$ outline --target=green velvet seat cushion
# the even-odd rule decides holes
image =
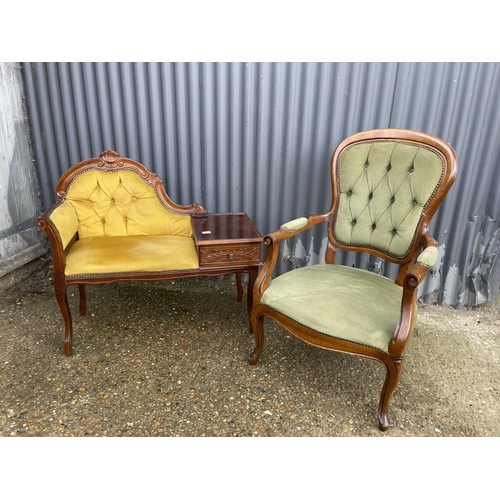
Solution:
[[[279,312],[301,324],[323,334],[365,345],[387,352],[389,344],[397,326],[401,309],[402,289],[388,278],[360,269],[338,265],[321,264],[296,269],[288,272],[272,280],[269,287],[262,296],[261,303]]]
[[[135,273],[140,272],[155,272],[198,269],[199,263],[195,243],[191,237],[172,235],[143,235],[139,236],[102,236],[82,239],[74,242],[67,254],[65,272],[66,276],[82,275]]]

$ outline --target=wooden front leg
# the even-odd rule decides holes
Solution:
[[[63,317],[65,326],[64,347],[64,352],[67,356],[71,355],[72,351],[72,319],[68,301],[67,296],[67,287],[66,283],[55,283],[55,293],[56,297],[61,313]]]

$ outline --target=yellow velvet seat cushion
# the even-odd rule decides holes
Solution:
[[[272,280],[269,287],[262,296],[261,303],[281,313],[295,321],[318,332],[334,337],[369,346],[388,353],[389,343],[398,324],[401,309],[402,295],[402,288],[387,278],[364,270],[340,265],[320,264],[292,270]]]
[[[67,253],[65,272],[66,276],[96,274],[154,272],[197,269],[199,265],[195,243],[191,237],[172,235],[133,235],[129,236],[103,236],[76,240]]]

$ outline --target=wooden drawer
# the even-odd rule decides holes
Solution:
[[[261,243],[253,243],[251,244],[218,244],[203,246],[199,246],[199,259],[200,267],[226,267],[246,265],[259,265],[261,254]]]

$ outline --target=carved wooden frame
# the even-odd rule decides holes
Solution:
[[[450,145],[436,137],[422,132],[400,129],[378,129],[354,134],[341,142],[334,152],[331,159],[332,199],[331,207],[326,213],[309,215],[305,226],[295,231],[282,229],[264,236],[264,243],[267,248],[266,258],[253,289],[253,304],[251,322],[256,341],[255,348],[249,359],[250,363],[256,364],[261,356],[264,342],[264,317],[268,316],[280,324],[298,338],[312,345],[325,349],[374,359],[382,363],[386,369],[386,375],[380,398],[378,412],[379,428],[384,431],[390,426],[389,402],[402,374],[404,354],[410,338],[416,309],[417,288],[424,278],[428,267],[416,261],[420,252],[428,246],[438,247],[438,242],[429,234],[429,224],[431,219],[455,180],[457,173],[457,160],[456,153]],[[270,283],[279,253],[280,243],[287,239],[311,228],[320,223],[328,223],[328,243],[325,259],[326,263],[334,265],[336,248],[372,254],[401,265],[395,283],[403,288],[401,311],[398,325],[391,340],[388,353],[369,347],[326,335],[305,327],[267,306],[261,304],[261,298]],[[373,248],[360,246],[350,247],[342,244],[334,238],[333,226],[339,199],[339,186],[337,172],[338,160],[345,149],[359,143],[376,140],[387,140],[404,142],[426,147],[438,154],[443,160],[443,173],[440,183],[428,203],[416,229],[413,243],[404,258],[398,259]]]

